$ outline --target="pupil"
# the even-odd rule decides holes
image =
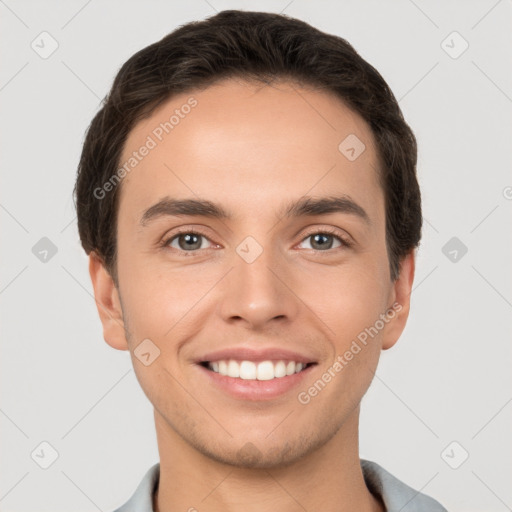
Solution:
[[[193,234],[185,234],[180,237],[180,247],[183,249],[188,250],[196,248],[200,248],[200,243],[199,238],[197,235]],[[181,243],[182,240],[184,240],[184,243]]]
[[[321,234],[318,234],[314,235],[313,240],[314,240],[313,245],[318,244],[320,248],[330,248],[332,245],[332,237],[329,235]],[[331,239],[329,244],[329,239]]]

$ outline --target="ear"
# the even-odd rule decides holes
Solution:
[[[393,284],[390,302],[388,306],[388,322],[383,332],[382,343],[382,349],[386,350],[390,348],[397,342],[405,327],[409,315],[410,305],[410,298],[414,278],[415,268],[415,252],[413,249],[401,262],[399,276]]]
[[[89,256],[89,272],[94,290],[94,294],[99,316],[103,326],[103,336],[105,341],[112,347],[119,350],[128,350],[128,345],[125,333],[125,328],[120,300],[118,291],[111,276],[105,267],[102,259],[93,251]]]

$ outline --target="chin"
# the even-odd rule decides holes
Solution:
[[[288,434],[286,439],[274,439],[270,441],[264,437],[240,442],[232,441],[228,445],[218,444],[214,446],[196,445],[195,448],[209,458],[217,462],[242,469],[276,469],[290,466],[302,459],[325,443],[328,439],[313,438],[304,436],[298,436],[293,441]]]

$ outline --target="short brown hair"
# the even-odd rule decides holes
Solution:
[[[88,128],[79,164],[74,192],[81,243],[87,254],[95,250],[118,286],[116,232],[120,185],[100,199],[94,192],[116,174],[125,142],[131,130],[138,121],[149,116],[160,105],[174,95],[210,85],[221,80],[234,77],[265,82],[282,79],[319,88],[333,93],[368,123],[374,135],[381,167],[379,175],[385,198],[386,222],[386,240],[392,281],[398,277],[401,259],[419,244],[422,224],[421,199],[416,173],[417,147],[415,136],[404,119],[394,95],[378,71],[363,59],[345,39],[322,32],[302,21],[283,15],[269,13],[225,10],[203,21],[185,24],[157,42],[137,52],[121,67],[103,104]]]

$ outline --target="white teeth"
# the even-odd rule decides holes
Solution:
[[[270,380],[274,378],[274,366],[272,362],[270,361],[263,361],[265,362],[260,362],[257,367],[257,380]]]
[[[218,370],[219,374],[223,375],[227,375],[227,368],[228,370],[227,362],[223,360],[222,360],[218,362],[219,368]]]
[[[239,367],[240,378],[246,380],[255,380],[257,377],[257,369],[256,364],[250,361],[242,361]],[[230,361],[237,365],[239,364],[235,361]]]
[[[245,360],[240,362],[235,360],[221,360],[208,363],[208,368],[213,371],[221,375],[248,380],[271,380],[275,378],[280,378],[298,373],[303,370],[306,366],[305,364],[292,361],[287,362],[283,361],[273,362],[269,360],[257,363]]]
[[[274,375],[276,378],[280,378],[286,376],[286,366],[284,362],[282,361],[278,361],[274,366]]]
[[[236,361],[230,360],[228,363],[227,371],[227,375],[230,377],[238,378],[240,375],[240,367],[237,363]]]

